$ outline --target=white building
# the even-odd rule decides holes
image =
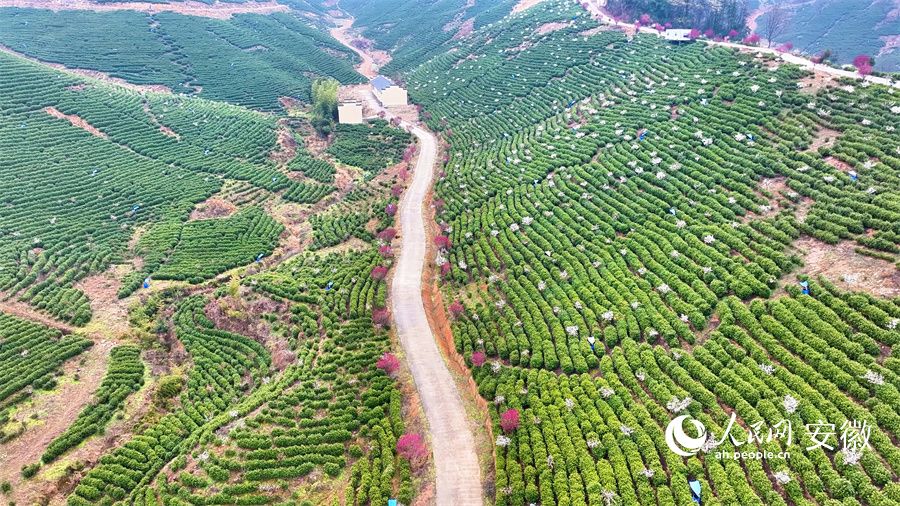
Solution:
[[[338,105],[338,118],[340,124],[363,124],[363,107],[361,103],[357,101],[346,101],[348,102],[343,102]]]
[[[370,81],[374,94],[383,107],[398,106],[406,106],[408,103],[407,90],[397,85],[389,78],[379,75],[374,78]]]
[[[689,42],[692,40],[690,36],[692,30],[688,29],[667,29],[660,34],[664,39],[670,42]]]

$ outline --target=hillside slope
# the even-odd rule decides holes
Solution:
[[[848,64],[858,55],[863,54],[875,57],[875,70],[887,72],[900,72],[900,4],[895,0],[832,0],[798,1],[778,2],[787,8],[790,15],[789,23],[783,34],[775,38],[778,43],[792,42],[795,48],[810,54],[818,54],[827,49],[832,50],[838,63]],[[755,21],[758,26],[765,25],[767,15],[765,2],[761,9],[762,14]]]
[[[290,97],[305,101],[310,100],[310,81],[317,76],[332,77],[344,83],[362,82],[363,78],[353,70],[354,54],[304,18],[291,13],[260,14],[238,14],[228,19],[217,19],[179,14],[165,11],[149,14],[128,10],[97,12],[87,10],[53,11],[36,9],[0,8],[0,44],[22,54],[50,63],[102,72],[131,83],[164,86],[177,93],[186,93],[269,111],[279,110],[279,97]]]
[[[671,45],[650,34],[629,38],[577,15],[580,7],[570,2],[547,2],[481,30],[409,75],[411,98],[424,105],[429,125],[448,138],[450,156],[436,188],[445,247],[438,260],[445,275],[440,284],[452,315],[456,349],[466,357],[494,421],[497,504],[572,504],[690,504],[689,480],[699,480],[707,504],[792,504],[856,498],[865,503],[893,502],[900,468],[897,357],[899,309],[895,298],[900,292],[898,219],[898,113],[896,90],[849,81],[827,84],[771,56],[701,44]],[[834,423],[837,431],[848,420],[864,420],[872,427],[870,445],[861,452],[834,439],[833,450],[813,449],[805,424]],[[665,431],[678,414],[698,420],[716,440],[682,458],[669,449]],[[791,423],[795,438],[752,440],[751,432]],[[790,459],[742,460],[727,456],[748,449],[790,453]],[[823,258],[840,259],[839,277],[818,264]],[[801,293],[800,280],[809,283],[809,295]]]

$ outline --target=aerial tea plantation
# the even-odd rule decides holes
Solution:
[[[287,96],[309,102],[311,76],[330,76],[344,83],[362,82],[363,78],[353,70],[354,54],[304,18],[291,13],[278,13],[266,16],[255,14],[239,14],[227,20],[202,18],[164,11],[151,14],[123,10],[110,12],[64,11],[57,12],[35,9],[0,8],[0,43],[20,53],[39,60],[69,67],[99,71],[134,84],[164,86],[177,93],[198,94],[205,98],[224,101],[266,111],[280,111],[279,98]]]
[[[839,500],[888,505],[900,499],[898,363],[900,307],[894,301],[848,291],[805,274],[801,254],[792,244],[803,235],[817,239],[822,247],[850,242],[862,257],[896,262],[898,250],[900,147],[895,129],[900,123],[897,90],[846,81],[818,91],[808,89],[805,72],[769,57],[698,44],[672,46],[652,36],[626,37],[622,32],[599,29],[568,2],[548,2],[497,23],[411,73],[411,96],[424,105],[429,124],[449,138],[449,159],[437,185],[438,215],[446,235],[439,258],[457,350],[466,358],[494,420],[497,504],[685,504],[691,502],[690,479],[702,482],[705,504],[824,504]],[[721,447],[707,447],[688,459],[673,454],[663,438],[667,424],[680,413],[702,421],[709,433],[723,434],[733,412],[748,425],[736,424]],[[767,440],[764,431],[784,419],[795,428],[790,460],[744,461],[716,458],[716,452],[746,451],[749,446],[780,452],[785,441]],[[872,432],[864,451],[841,446],[839,428],[848,421],[866,422]],[[836,426],[829,448],[816,447],[803,427],[823,421]]]
[[[105,0],[77,11],[0,7],[0,501],[10,504],[189,506],[215,505],[360,506],[485,503],[503,506],[898,505],[900,494],[900,88],[821,66],[814,72],[775,51],[698,37],[676,43],[634,26],[601,25],[593,2],[420,0],[171,3],[165,10]],[[411,105],[383,111],[364,78],[374,67],[408,90]],[[336,99],[365,99],[365,122],[340,125]],[[412,294],[398,305],[391,294]]]

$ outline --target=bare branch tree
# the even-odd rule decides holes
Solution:
[[[762,24],[763,37],[766,39],[768,47],[771,47],[774,40],[782,35],[787,28],[789,15],[787,11],[780,2],[774,2],[767,11]]]

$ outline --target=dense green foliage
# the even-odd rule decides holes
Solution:
[[[892,442],[897,426],[895,352],[881,365],[879,356],[899,343],[897,304],[812,284],[812,297],[799,294],[783,276],[800,265],[790,245],[804,233],[832,244],[844,239],[897,258],[900,188],[895,90],[844,83],[815,95],[797,91],[802,72],[793,67],[700,44],[673,47],[654,37],[640,35],[630,42],[619,32],[590,31],[595,25],[569,2],[546,2],[480,32],[413,72],[409,79],[411,100],[424,104],[429,125],[445,133],[451,152],[437,190],[451,245],[437,261],[445,262],[447,298],[461,300],[461,315],[452,326],[458,351],[467,357],[487,355],[487,365],[472,368],[482,394],[492,404],[496,435],[501,412],[520,409],[522,424],[496,441],[497,504],[683,504],[691,502],[687,479],[703,481],[705,504],[810,504],[856,497],[867,503],[889,503],[897,499],[898,453]],[[796,438],[806,423],[866,420],[873,426],[872,445],[855,465],[841,452],[793,450],[789,461],[731,461],[706,452],[685,460],[670,452],[661,436],[677,412],[689,413],[720,435],[732,410],[748,425],[761,420],[770,427],[784,417],[793,421]],[[840,134],[833,146],[809,150],[814,137],[826,127]],[[543,34],[533,28],[551,22],[565,22],[562,29]],[[785,395],[801,401],[796,412],[784,407]],[[765,182],[783,183],[783,189],[768,191]],[[790,294],[770,298],[785,283]],[[779,452],[776,443],[759,447]]]
[[[368,177],[374,176],[386,168],[401,161],[404,152],[412,140],[412,136],[404,131],[394,127],[384,120],[375,120],[361,125],[340,124],[335,128],[335,137],[327,152],[340,162],[363,169]]]
[[[134,231],[154,222],[171,223],[175,238],[192,208],[222,187],[222,179],[241,180],[295,202],[315,202],[334,189],[329,185],[293,182],[268,159],[275,144],[275,119],[240,107],[165,94],[140,94],[90,80],[84,80],[5,54],[0,54],[0,221],[0,289],[59,318],[84,325],[91,316],[87,298],[72,285],[83,277],[120,261]],[[47,107],[76,116],[98,130],[103,136],[93,135],[45,112]],[[138,273],[126,284],[132,290],[138,287],[143,277]],[[148,270],[155,270],[163,258],[148,259]],[[175,136],[161,131],[161,124],[171,130]],[[268,234],[262,243],[269,244]]]
[[[60,366],[67,360],[78,355],[91,346],[91,341],[77,335],[63,335],[58,331],[8,315],[0,313],[0,428],[7,422],[10,408],[28,398],[33,389],[50,389],[56,385],[55,377]],[[7,436],[0,431],[0,442]]]
[[[602,502],[603,492],[610,491],[625,504],[690,504],[689,478],[701,480],[706,504],[823,504],[852,497],[866,504],[892,503],[898,492],[895,478],[900,472],[900,452],[892,440],[898,432],[896,356],[882,365],[876,362],[879,346],[898,343],[898,333],[885,331],[885,322],[900,315],[896,305],[839,293],[814,285],[813,296],[786,297],[747,306],[735,298],[725,298],[719,307],[721,324],[703,344],[689,353],[627,338],[599,362],[600,377],[585,375],[560,376],[542,371],[506,367],[494,375],[487,366],[475,371],[485,398],[502,398],[494,416],[511,406],[523,411],[524,427],[511,434],[508,446],[498,447],[497,470],[498,504]],[[688,398],[684,412],[702,421],[709,430],[722,435],[732,409],[749,424],[762,421],[768,428],[787,418],[794,425],[794,446],[788,448],[784,439],[759,445],[764,451],[790,451],[790,459],[736,461],[712,457],[715,451],[748,451],[727,441],[710,453],[682,460],[668,450],[662,432],[674,415],[670,406]],[[814,443],[802,427],[823,420],[840,425],[849,420],[864,420],[874,428],[859,465],[843,463],[846,452],[837,453],[822,449],[803,451]],[[876,386],[863,378],[868,370],[884,374],[885,384]],[[737,425],[731,430],[737,441],[747,441],[747,429]],[[774,473],[784,473],[790,481],[775,488]],[[787,409],[789,399],[799,400],[799,408]],[[839,450],[837,435],[828,442]]]
[[[320,134],[325,135],[329,134],[336,119],[337,119],[338,93],[339,82],[333,79],[320,78],[312,82],[311,94],[312,102],[312,125]]]
[[[333,165],[326,161],[312,156],[305,148],[300,148],[296,156],[289,163],[287,167],[289,170],[300,172],[305,176],[321,183],[333,183],[336,170]]]
[[[195,283],[212,277],[234,267],[251,263],[260,255],[268,256],[276,246],[283,227],[259,208],[253,207],[227,218],[192,221],[176,225],[177,230],[171,230],[170,224],[164,223],[158,225],[164,230],[151,230],[142,240],[138,251],[148,253],[151,258],[164,257],[158,269],[145,272],[157,279],[187,280]]]
[[[102,432],[106,423],[110,420],[116,412],[122,409],[127,398],[142,386],[144,379],[144,365],[140,357],[140,351],[136,346],[125,345],[112,348],[107,373],[95,394],[95,400],[82,410],[66,431],[50,443],[41,458],[45,464],[53,461],[69,449],[74,447],[93,435]]]
[[[372,240],[371,234],[366,231],[364,227],[369,218],[369,214],[361,213],[344,213],[338,212],[325,215],[314,216],[311,220],[313,228],[313,238],[312,249],[319,249],[339,244],[354,236],[364,240]]]
[[[225,101],[263,110],[279,110],[278,97],[287,96],[309,102],[311,75],[332,77],[344,83],[360,82],[363,78],[352,69],[353,53],[303,18],[285,12],[271,15],[242,14],[226,20],[187,16],[165,11],[150,15],[132,11],[103,12],[75,11],[52,12],[47,10],[4,8],[0,10],[0,43],[16,51],[44,61],[63,64],[69,67],[97,70],[136,84],[163,85],[178,93],[197,93],[206,98]]]
[[[606,4],[607,11],[628,21],[639,20],[644,14],[649,15],[653,23],[668,24],[676,28],[696,28],[702,31],[710,30],[717,35],[725,37],[732,29],[740,33],[745,31],[746,20],[750,12],[750,3],[746,0],[703,0],[689,1],[667,0],[608,0]]]
[[[464,0],[439,0],[424,3],[418,0],[345,0],[339,6],[357,19],[354,25],[364,27],[363,35],[375,41],[375,47],[391,52],[392,60],[382,71],[389,74],[408,71],[447,50],[448,46],[467,20],[471,19],[472,26],[478,28],[496,21],[506,16],[517,2],[513,0],[500,0],[471,2]]]
[[[290,311],[268,315],[273,335],[288,342],[286,348],[272,351],[247,338],[213,328],[203,312],[204,298],[196,296],[181,300],[176,316],[177,336],[193,361],[179,399],[182,407],[108,455],[82,479],[68,502],[77,506],[125,499],[143,505],[167,504],[178,497],[193,503],[266,504],[286,493],[276,483],[305,476],[317,468],[334,477],[353,463],[347,492],[359,504],[383,504],[388,496],[412,500],[411,473],[408,464],[395,455],[396,438],[404,432],[399,391],[390,377],[372,365],[390,347],[388,333],[372,328],[370,309],[385,305],[386,285],[367,276],[378,260],[373,250],[362,253],[322,257],[304,255],[245,280],[244,284],[260,295],[290,302]],[[166,464],[176,476],[174,480],[153,479]],[[188,453],[197,464],[191,471],[184,470]]]

